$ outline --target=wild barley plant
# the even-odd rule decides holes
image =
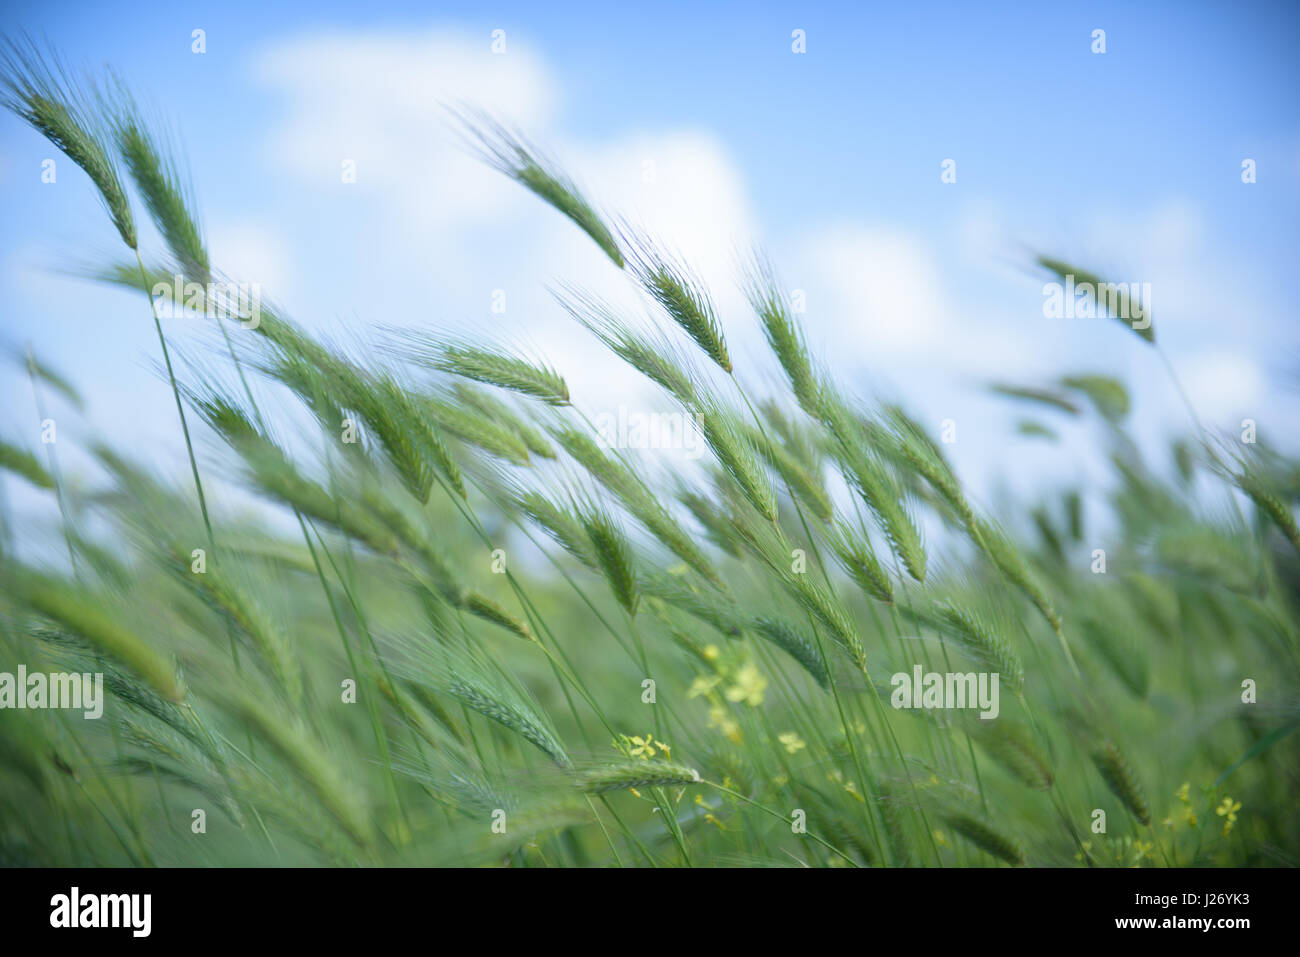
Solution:
[[[1052,415],[1099,420],[1117,476],[1113,490],[1072,487],[998,516],[979,507],[927,428],[896,401],[868,405],[816,360],[771,262],[759,251],[738,277],[753,315],[720,315],[709,288],[677,254],[622,222],[612,226],[555,163],[487,116],[460,113],[468,144],[590,236],[644,300],[634,317],[557,277],[556,298],[611,353],[700,421],[710,456],[664,475],[627,450],[603,448],[559,368],[507,344],[419,332],[386,335],[381,350],[340,349],[273,308],[255,329],[217,318],[223,345],[178,379],[158,312],[153,314],[192,472],[192,489],[148,473],[120,451],[96,446],[97,472],[68,483],[27,449],[20,420],[0,442],[0,469],[58,499],[69,564],[42,563],[3,537],[0,664],[106,673],[104,721],[62,721],[56,711],[5,711],[0,722],[0,861],[45,864],[347,864],[984,866],[1296,863],[1300,839],[1284,768],[1297,764],[1296,603],[1300,595],[1297,463],[1276,451],[1234,457],[1199,435],[1174,447],[1179,478],[1144,460],[1127,431],[1128,392],[1103,370],[994,386],[1002,396]],[[201,219],[168,141],[117,78],[71,77],[29,43],[13,43],[4,62],[5,105],[83,168],[134,264],[107,263],[99,278],[149,291],[164,262],[197,282],[219,274],[202,241]],[[1005,693],[998,718],[892,706],[890,674],[926,671],[997,673]],[[189,422],[225,449],[208,468],[291,518],[292,537],[204,495]],[[726,331],[756,322],[782,383],[732,361]],[[1092,574],[1090,518],[1108,505],[1129,536],[1109,546],[1110,574]],[[129,182],[166,248],[140,251]],[[75,396],[48,361],[27,357],[34,385]],[[1195,491],[1193,477],[1222,482],[1217,499]],[[195,805],[214,810],[201,833],[189,826]],[[542,562],[513,561],[531,542]],[[1048,271],[1085,274],[1045,256]]]

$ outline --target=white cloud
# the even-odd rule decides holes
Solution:
[[[297,294],[298,290],[294,255],[277,229],[266,224],[245,220],[235,224],[217,224],[210,229],[208,243],[213,263],[219,263],[221,272],[235,282],[259,284],[264,292],[282,300],[292,300]]]
[[[809,323],[828,345],[860,355],[908,355],[938,351],[944,346],[944,333],[951,323],[955,307],[947,300],[945,285],[933,255],[919,237],[900,230],[873,226],[839,226],[824,230],[808,243],[806,257],[809,279]]]
[[[753,237],[753,219],[739,168],[720,141],[706,132],[686,129],[643,130],[592,140],[570,139],[557,121],[559,98],[549,65],[512,35],[507,55],[492,55],[487,38],[439,29],[419,36],[380,32],[359,36],[311,35],[267,50],[259,61],[259,76],[284,96],[287,112],[266,151],[271,162],[338,208],[339,189],[356,189],[368,233],[358,271],[417,277],[408,284],[387,282],[364,292],[367,301],[330,300],[333,309],[383,321],[459,326],[528,342],[565,372],[575,395],[626,395],[640,383],[551,301],[545,286],[561,279],[622,303],[637,303],[631,283],[575,225],[465,150],[441,104],[470,104],[522,130],[566,171],[612,224],[622,218],[676,250],[709,285],[721,312],[734,314],[743,301],[735,284],[736,253]],[[341,160],[356,160],[357,183],[341,185]],[[496,288],[506,293],[507,312],[495,315],[487,308]],[[345,279],[336,275],[326,280],[335,291]]]
[[[904,227],[881,223],[836,225],[815,232],[795,256],[807,294],[807,322],[813,347],[843,370],[865,364],[873,373],[946,377],[952,386],[967,386],[971,376],[989,377],[1023,368],[1043,352],[1040,319],[1032,311],[1017,315],[995,299],[1000,289],[983,285],[971,288],[961,285],[969,273],[956,270],[928,237]],[[961,249],[966,226],[956,225],[956,248]]]
[[[471,104],[531,131],[549,127],[557,100],[550,71],[521,44],[512,42],[507,55],[492,55],[487,38],[442,29],[426,33],[314,34],[272,48],[259,60],[259,77],[287,96],[287,113],[267,151],[273,162],[319,187],[341,185],[343,161],[356,163],[356,188],[362,192],[400,201],[400,211],[431,225],[500,213],[513,194],[499,188],[500,177],[455,144],[448,108]]]
[[[554,155],[599,206],[622,215],[676,246],[706,275],[731,265],[735,244],[750,232],[751,220],[738,169],[719,142],[706,132],[683,130],[645,131],[611,139],[582,142],[567,141],[555,121],[559,96],[548,65],[513,37],[507,55],[492,55],[486,38],[440,30],[417,36],[378,32],[359,37],[328,34],[305,37],[266,51],[259,61],[259,76],[285,96],[288,112],[266,151],[273,162],[309,184],[332,189],[340,184],[343,159],[357,162],[357,187],[394,216],[428,230],[478,230],[493,219],[525,217],[539,209],[539,202],[465,150],[443,105],[475,107],[519,129]],[[573,253],[555,221],[548,218],[540,252],[550,264]]]
[[[1260,368],[1246,355],[1217,350],[1195,355],[1179,363],[1179,375],[1199,414],[1210,422],[1218,422],[1245,415],[1258,415],[1266,384]]]
[[[684,257],[701,277],[718,287],[734,282],[737,251],[753,240],[754,225],[740,170],[720,142],[708,132],[690,130],[637,133],[585,149],[579,170],[603,204],[618,211],[630,224],[645,230]]]

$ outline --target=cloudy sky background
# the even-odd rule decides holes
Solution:
[[[762,242],[789,287],[805,290],[810,343],[857,393],[901,398],[934,431],[948,417],[959,425],[952,457],[983,500],[1076,482],[1101,468],[1083,433],[1065,423],[1061,447],[1012,435],[1027,410],[986,395],[990,379],[1037,383],[1068,372],[1107,372],[1134,390],[1136,430],[1163,461],[1163,436],[1190,426],[1157,353],[1113,321],[1043,318],[1042,277],[1026,267],[1040,250],[1124,281],[1150,282],[1157,337],[1209,426],[1227,430],[1251,416],[1266,440],[1295,448],[1300,335],[1294,312],[1300,194],[1300,72],[1294,53],[1300,19],[1294,4],[1046,4],[752,5],[746,12],[697,4],[520,4],[148,3],[132,5],[47,3],[3,10],[3,32],[44,34],[72,64],[113,64],[147,104],[171,119],[188,158],[214,265],[260,287],[307,327],[350,337],[369,324],[480,330],[526,342],[553,360],[587,410],[668,407],[647,395],[552,302],[546,287],[561,280],[626,297],[626,280],[578,230],[521,188],[464,154],[451,136],[442,103],[472,103],[515,123],[563,164],[599,207],[626,215],[678,249],[710,284],[742,378],[761,386],[773,368],[735,282],[737,251]],[[83,389],[91,409],[84,420],[60,413],[59,449],[76,472],[78,446],[101,437],[182,478],[188,472],[168,388],[155,373],[157,343],[144,299],[65,276],[63,269],[120,259],[119,245],[83,174],[61,160],[56,185],[41,183],[41,160],[56,154],[42,139],[8,114],[0,118],[0,345],[31,347]],[[39,451],[39,424],[26,376],[10,361],[0,371],[5,437]],[[183,347],[201,340],[185,320],[172,320],[166,331]],[[1241,183],[1242,159],[1256,160],[1258,183]],[[941,162],[956,160],[957,183],[941,183]],[[1091,53],[1092,30],[1105,29],[1107,53]],[[805,30],[807,53],[791,53],[792,30]],[[192,30],[206,31],[206,54],[191,52]],[[357,182],[342,183],[342,160],[356,161]],[[505,54],[491,52],[493,30],[505,30]],[[490,310],[496,289],[506,292],[505,315]],[[30,501],[10,480],[10,501]],[[147,228],[145,250],[161,248]]]

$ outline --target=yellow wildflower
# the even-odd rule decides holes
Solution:
[[[1234,802],[1231,797],[1225,797],[1222,803],[1216,809],[1216,815],[1221,816],[1225,818],[1223,833],[1225,837],[1230,833],[1237,819],[1236,812],[1240,810],[1242,805],[1239,801]]]
[[[1184,782],[1174,793],[1183,806],[1182,811],[1182,819],[1193,828],[1197,828],[1197,817],[1192,807],[1189,792],[1190,786],[1189,782]],[[1164,822],[1167,827],[1172,830],[1177,829],[1179,822],[1171,815]]]
[[[718,728],[730,740],[734,743],[740,743],[742,739],[741,731],[738,723],[732,719],[725,708],[718,704],[710,708],[709,717],[709,726]]]
[[[788,753],[794,754],[806,747],[806,744],[796,732],[792,731],[788,731],[778,735],[778,739],[785,748]]]
[[[631,756],[640,756],[646,759],[652,758],[655,755],[654,742],[651,735],[647,734],[644,738],[637,736],[630,737],[631,742],[634,746],[630,752]]]
[[[763,703],[765,690],[769,681],[760,673],[755,665],[749,663],[740,668],[735,677],[735,683],[724,692],[728,700],[734,702],[744,702],[752,707],[758,707]]]
[[[708,694],[713,691],[722,680],[721,676],[715,675],[700,675],[694,679],[688,691],[688,698],[693,698]]]

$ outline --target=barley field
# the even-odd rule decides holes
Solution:
[[[1136,439],[1127,383],[1106,367],[987,384],[1023,415],[1022,434],[1050,436],[1057,422],[1089,422],[1108,481],[989,506],[962,482],[941,430],[909,411],[909,395],[871,396],[811,348],[778,263],[757,247],[739,254],[734,277],[750,308],[728,312],[675,248],[589,196],[523,131],[469,105],[451,113],[466,150],[551,208],[552,229],[585,233],[641,298],[634,314],[560,274],[551,292],[615,367],[654,383],[676,436],[698,436],[698,457],[610,442],[566,382],[565,355],[485,329],[478,338],[359,319],[348,341],[330,341],[265,297],[253,308],[210,254],[182,149],[112,72],[72,70],[44,45],[15,37],[4,48],[4,121],[33,127],[75,166],[87,216],[108,216],[120,246],[90,268],[95,294],[131,289],[156,336],[155,373],[167,381],[184,474],[160,475],[125,448],[93,443],[94,470],[65,471],[25,409],[4,415],[0,467],[58,506],[54,526],[5,506],[0,574],[0,861],[7,866],[1060,867],[1280,866],[1300,861],[1300,704],[1300,463],[1257,436],[1204,427],[1189,394],[1182,435],[1160,448]],[[1132,322],[1127,299],[1112,299],[1093,332],[1162,355],[1160,313]],[[90,405],[51,354],[19,357],[38,402]],[[1105,287],[1106,279],[1045,249],[1022,263],[1042,279]],[[728,347],[739,328],[760,329],[769,353],[757,364]],[[202,321],[202,335],[174,341],[178,314]]]

